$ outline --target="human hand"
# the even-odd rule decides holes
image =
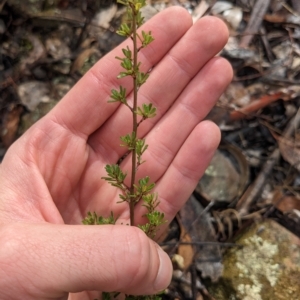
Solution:
[[[1,165],[0,174],[0,299],[93,299],[98,296],[96,291],[117,291],[133,294],[152,294],[164,289],[170,281],[172,269],[168,256],[138,228],[121,225],[89,226],[79,225],[88,211],[96,211],[99,215],[108,216],[112,210],[119,218],[119,222],[128,223],[129,216],[127,203],[117,204],[118,197],[116,189],[100,178],[106,175],[104,168],[106,164],[116,163],[124,154],[124,148],[120,147],[119,137],[131,131],[130,112],[126,107],[107,103],[111,90],[122,84],[129,91],[132,87],[129,79],[116,80],[120,67],[114,56],[120,56],[121,45],[99,61],[77,84],[50,113],[29,129],[8,151]],[[139,102],[144,103],[152,102],[157,108],[157,116],[142,123],[138,131],[146,138],[149,147],[143,158],[147,161],[139,169],[138,176],[148,175],[155,182],[160,202],[159,209],[170,222],[192,192],[208,164],[219,142],[220,136],[219,130],[213,123],[203,120],[231,79],[232,73],[230,65],[223,58],[214,58],[228,40],[227,27],[218,18],[206,17],[192,26],[191,16],[183,9],[174,7],[162,12],[145,24],[143,29],[152,31],[155,41],[139,53],[144,69],[154,67],[147,82],[139,91]],[[129,169],[130,162],[127,157],[122,163],[122,169]],[[142,215],[142,207],[137,207],[136,216]]]

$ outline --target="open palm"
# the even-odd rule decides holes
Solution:
[[[123,238],[138,230],[122,226],[96,231],[85,226],[65,226],[64,224],[80,224],[88,211],[96,211],[99,215],[108,216],[112,210],[122,223],[129,220],[128,203],[117,204],[119,192],[100,178],[106,175],[104,165],[115,163],[125,154],[126,149],[120,146],[119,137],[132,131],[131,113],[126,106],[107,103],[112,89],[117,89],[121,83],[130,93],[132,86],[130,78],[115,79],[121,68],[115,56],[121,56],[121,48],[131,43],[127,41],[100,60],[61,101],[52,111],[27,131],[8,151],[1,166],[0,207],[0,223],[14,225],[9,234],[24,236],[28,229],[38,241],[30,239],[29,244],[55,243],[56,238],[62,254],[65,249],[58,237],[66,233],[65,245],[73,244],[84,257],[87,250],[90,262],[95,258],[101,263],[101,259],[87,245],[90,238],[98,241],[105,239],[104,251],[125,243]],[[149,147],[142,158],[147,162],[139,167],[138,177],[149,176],[156,186],[160,202],[159,210],[165,213],[166,219],[170,221],[188,198],[208,164],[219,141],[219,130],[213,123],[203,120],[231,79],[231,68],[225,60],[214,57],[225,44],[228,36],[226,27],[218,18],[206,17],[192,25],[190,16],[181,8],[171,8],[159,14],[145,24],[143,30],[151,31],[156,40],[140,52],[143,71],[151,70],[151,76],[139,92],[139,103],[153,103],[157,110],[157,116],[142,123],[138,131],[146,140]],[[113,270],[109,275],[94,270],[91,275],[84,270],[68,282],[64,267],[58,281],[45,283],[42,274],[32,288],[28,288],[28,297],[22,299],[60,299],[69,292],[100,289],[140,292],[151,292],[155,288],[140,284],[143,278],[132,282],[122,282],[114,262]],[[43,259],[38,263],[47,269],[48,262],[57,263],[51,247],[49,260]],[[129,170],[131,161],[129,155],[121,163],[122,170]],[[115,249],[109,258],[115,262],[118,253]],[[67,253],[61,260],[59,265],[67,264]],[[0,230],[0,240],[9,235]],[[137,207],[137,215],[143,215],[142,207]],[[57,231],[53,232],[53,224],[57,225]],[[0,291],[3,286],[0,278]],[[141,216],[136,222],[142,222]],[[135,251],[128,246],[129,251]]]

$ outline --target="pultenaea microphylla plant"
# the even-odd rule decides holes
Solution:
[[[131,105],[127,100],[127,90],[121,84],[118,90],[112,89],[109,102],[118,102],[128,107],[132,114],[132,132],[120,137],[122,147],[127,147],[126,152],[131,155],[132,160],[130,184],[126,182],[127,171],[123,171],[119,164],[105,165],[107,176],[101,177],[114,187],[120,190],[119,198],[121,202],[127,202],[129,206],[130,218],[130,226],[136,225],[147,234],[148,237],[154,238],[159,225],[165,223],[164,214],[157,210],[159,203],[157,194],[153,192],[156,183],[151,183],[149,176],[137,180],[137,172],[141,164],[144,163],[142,157],[148,146],[144,138],[138,138],[138,128],[142,122],[149,118],[155,117],[156,113],[156,109],[151,103],[138,106],[138,90],[147,80],[149,76],[149,72],[141,72],[142,65],[138,60],[138,55],[140,51],[154,41],[151,31],[147,32],[144,31],[138,32],[138,29],[144,22],[140,9],[146,5],[145,0],[118,0],[117,2],[125,5],[127,12],[127,22],[122,24],[117,32],[120,35],[129,38],[131,44],[122,49],[123,56],[115,58],[120,61],[122,69],[117,78],[131,77],[133,82],[133,91],[132,93],[133,101]],[[83,220],[83,224],[92,225],[115,224],[116,220],[112,212],[110,216],[105,218],[94,213],[89,212],[87,217]],[[135,217],[134,212],[136,204],[143,200],[143,205],[146,209],[145,217],[147,218],[147,223],[142,225],[135,224]],[[124,299],[156,300],[161,299],[158,295],[147,296],[136,296],[126,295]],[[116,295],[113,293],[103,293],[102,298],[106,300],[112,299]]]

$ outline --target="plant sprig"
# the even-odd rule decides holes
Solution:
[[[122,4],[126,7],[127,15],[127,22],[120,25],[120,28],[116,31],[120,35],[130,39],[132,44],[122,49],[122,56],[116,56],[116,59],[120,61],[120,65],[122,69],[117,76],[118,80],[127,77],[132,77],[133,90],[131,96],[133,99],[132,103],[127,99],[128,95],[127,89],[121,85],[116,89],[112,89],[108,102],[113,103],[118,102],[128,107],[132,114],[132,131],[120,137],[121,142],[120,146],[125,147],[127,152],[131,155],[131,172],[123,171],[118,164],[105,165],[107,175],[101,178],[105,180],[112,186],[119,189],[121,193],[119,194],[120,202],[127,202],[129,206],[130,218],[130,225],[135,226],[135,207],[140,201],[144,201],[142,205],[146,210],[144,216],[147,220],[146,224],[136,225],[151,238],[155,237],[158,227],[166,222],[164,218],[164,214],[158,211],[159,202],[157,193],[153,192],[156,183],[151,182],[149,175],[137,180],[137,172],[141,164],[146,162],[141,158],[148,148],[145,138],[139,138],[138,128],[142,122],[149,118],[154,118],[156,115],[156,107],[151,103],[144,103],[138,106],[138,92],[141,86],[145,84],[151,74],[141,71],[142,63],[138,61],[138,53],[144,48],[154,41],[151,31],[138,31],[144,22],[140,9],[146,5],[146,0],[117,0],[117,2]],[[95,213],[88,213],[88,217],[83,220],[84,224],[92,225],[101,224],[114,224],[116,220],[112,214],[107,218],[100,217]],[[157,300],[161,299],[159,295],[145,296],[137,296],[125,295],[125,299],[130,300]],[[102,298],[108,300],[113,299],[116,293],[103,293]],[[127,178],[127,173],[130,173],[130,179]]]
[[[132,114],[132,132],[120,137],[122,147],[126,147],[132,158],[131,177],[130,184],[125,184],[125,180],[127,173],[122,171],[119,165],[108,165],[105,167],[107,174],[103,179],[115,187],[119,188],[123,192],[119,195],[121,202],[125,201],[129,203],[130,211],[130,224],[134,225],[135,220],[134,215],[134,207],[139,201],[143,200],[148,213],[145,214],[151,226],[151,237],[154,235],[154,227],[158,227],[163,221],[164,215],[156,211],[159,202],[157,196],[153,197],[151,193],[156,184],[150,182],[150,178],[147,176],[141,179],[136,183],[136,177],[139,166],[143,163],[142,157],[148,147],[146,143],[145,139],[138,138],[138,127],[145,119],[156,117],[156,109],[151,102],[148,104],[144,103],[138,107],[138,91],[141,86],[145,84],[150,74],[147,72],[142,72],[141,67],[142,63],[138,61],[138,52],[143,48],[147,46],[154,41],[151,31],[147,32],[142,30],[139,34],[137,30],[144,22],[140,9],[147,4],[145,0],[118,0],[117,2],[126,6],[127,10],[127,23],[122,23],[117,33],[120,35],[130,38],[132,42],[132,48],[128,45],[122,49],[122,57],[116,55],[116,59],[120,61],[120,65],[122,69],[116,77],[120,79],[128,76],[132,77],[133,83],[133,104],[129,105],[127,99],[127,89],[120,84],[119,90],[112,89],[109,102],[120,102],[129,108]],[[143,226],[140,226],[146,233],[150,231]]]

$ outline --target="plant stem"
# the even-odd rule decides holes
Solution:
[[[132,29],[133,51],[133,65],[134,73],[132,77],[133,77],[133,97],[134,95],[133,102],[133,132],[135,133],[135,137],[137,138],[137,127],[138,129],[137,116],[136,112],[137,110],[137,95],[138,89],[136,72],[137,70],[137,57],[138,53],[137,44],[137,34],[136,17],[136,13],[134,5],[131,4],[132,14]],[[136,141],[135,139],[135,144],[134,148],[132,152],[132,166],[130,191],[131,195],[135,195],[135,190],[134,186],[136,174],[136,159],[137,161],[136,152]],[[133,196],[129,203],[130,209],[130,225],[134,227],[134,213],[135,199]]]

